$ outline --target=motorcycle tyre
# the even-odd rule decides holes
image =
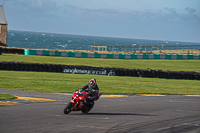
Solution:
[[[72,102],[68,103],[64,109],[64,112],[63,110],[64,114],[69,114],[71,111],[72,103],[70,103]]]
[[[93,108],[94,104],[93,102],[93,104],[87,107],[85,108],[87,109],[82,110],[82,113],[86,114]]]

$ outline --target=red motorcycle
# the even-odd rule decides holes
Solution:
[[[77,90],[73,92],[71,103],[70,101],[64,109],[64,114],[67,114],[71,112],[72,111],[82,111],[82,113],[86,113],[85,114],[89,112],[93,107],[94,106],[94,102],[90,103],[89,99],[90,99],[91,96],[90,95],[87,91],[83,91]],[[95,100],[96,102],[99,99],[102,94],[99,91],[98,94]]]

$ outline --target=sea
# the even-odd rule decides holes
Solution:
[[[50,33],[38,32],[22,31],[8,30],[7,35],[7,46],[12,47],[24,48],[39,49],[45,49],[66,50],[91,50],[91,46],[110,46],[111,49],[114,46],[134,46],[134,48],[138,48],[138,46],[139,46],[143,46],[143,49],[140,47],[140,51],[141,50],[144,50],[144,45],[145,46],[153,46],[154,50],[156,50],[158,45],[160,49],[164,48],[164,46],[179,46],[179,49],[182,49],[183,44],[185,47],[183,48],[187,49],[189,44],[190,45],[200,45],[200,43],[186,42],[173,41],[161,40],[152,40],[138,39],[124,38],[108,37],[90,36],[78,35],[64,34]],[[118,47],[114,50],[117,51]],[[190,49],[192,48],[191,46]]]

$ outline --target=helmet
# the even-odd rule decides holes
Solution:
[[[93,87],[95,87],[97,83],[96,79],[92,79],[89,81],[89,85]]]

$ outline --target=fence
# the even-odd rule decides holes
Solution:
[[[163,51],[168,50],[200,50],[200,45],[166,45],[162,46],[91,46],[91,50],[94,51],[102,51],[117,52],[130,52],[139,51],[143,51],[147,52],[148,51],[163,50]]]

